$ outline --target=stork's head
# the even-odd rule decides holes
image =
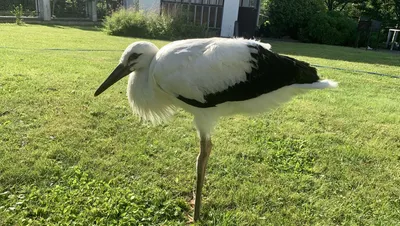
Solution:
[[[153,44],[149,42],[140,41],[142,42],[136,42],[131,44],[126,48],[121,57],[118,65],[109,76],[101,85],[95,92],[95,96],[100,94],[112,85],[121,79],[129,74],[134,71],[148,68],[153,58],[159,49]]]

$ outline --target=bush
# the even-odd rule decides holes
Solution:
[[[270,24],[271,34],[276,37],[280,37],[288,35],[292,38],[297,39],[300,28],[305,27],[312,16],[319,12],[325,11],[325,6],[323,5],[323,1],[317,0],[270,0],[268,7],[268,16]]]
[[[22,18],[23,14],[23,7],[20,3],[19,6],[15,6],[13,11],[10,12],[15,16],[16,20],[16,24],[19,25],[23,25],[24,23]]]
[[[174,17],[167,17],[170,21],[170,26],[171,34],[173,38],[197,38],[206,37],[208,32],[207,29],[206,25],[194,25],[193,23],[189,23],[187,19],[189,15],[192,19],[194,15],[190,15],[182,13],[180,14],[179,14]]]
[[[207,32],[206,27],[192,24],[187,22],[187,16],[183,14],[180,14],[174,17],[165,16],[161,16],[155,13],[129,10],[123,9],[113,13],[111,16],[107,16],[104,22],[104,29],[107,34],[114,35],[136,37],[148,38],[171,39],[205,37]]]
[[[147,34],[147,29],[146,18],[144,13],[140,11],[129,11],[124,9],[114,12],[111,16],[107,16],[104,23],[104,27],[107,33],[111,35],[126,36],[145,37]]]
[[[337,12],[329,12],[327,13],[319,13],[312,17],[309,22],[307,27],[301,30],[299,36],[302,41],[309,41],[322,44],[337,45],[342,45],[353,46],[356,40],[356,36],[357,22]]]
[[[259,29],[259,35],[263,37],[270,37],[271,35],[271,26],[269,21],[268,20],[261,24],[261,25]]]

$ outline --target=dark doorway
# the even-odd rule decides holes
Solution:
[[[254,37],[257,26],[258,15],[259,5],[260,0],[241,0],[238,16],[238,29],[239,37],[249,38],[253,38]]]

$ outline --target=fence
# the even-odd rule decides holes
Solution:
[[[14,10],[14,7],[18,6],[21,4],[23,7],[24,12],[24,16],[35,16],[37,15],[38,7],[38,1],[36,0],[0,0],[0,16],[12,16],[12,15],[11,11]]]
[[[220,33],[222,22],[223,4],[224,4],[223,0],[161,0],[161,13],[165,15],[174,15],[180,12],[186,13],[188,16],[188,21],[197,25],[206,25],[208,29],[213,29]]]
[[[50,7],[51,11],[50,13],[53,18],[69,18],[86,19],[90,17],[89,13],[90,9],[91,0],[50,0]],[[11,12],[15,6],[23,5],[24,16],[38,16],[40,9],[38,0],[0,0],[0,16],[12,16]],[[97,17],[101,19],[115,11],[123,6],[123,0],[97,0]]]

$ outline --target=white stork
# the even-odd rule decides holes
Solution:
[[[332,87],[337,87],[337,83],[330,80],[320,80],[316,70],[307,63],[289,57],[276,54],[270,50],[270,45],[253,40],[237,39],[210,38],[208,39],[191,39],[171,42],[159,50],[153,43],[143,41],[133,43],[126,48],[121,57],[118,65],[111,74],[97,90],[95,96],[100,94],[113,84],[125,76],[129,75],[127,94],[129,102],[134,112],[142,118],[155,124],[165,121],[172,116],[177,108],[181,108],[194,115],[194,122],[200,138],[200,152],[197,158],[197,178],[195,198],[194,221],[200,220],[201,195],[207,163],[211,150],[211,132],[220,117],[235,114],[252,114],[265,112],[289,100],[294,96],[311,89],[320,89]]]

